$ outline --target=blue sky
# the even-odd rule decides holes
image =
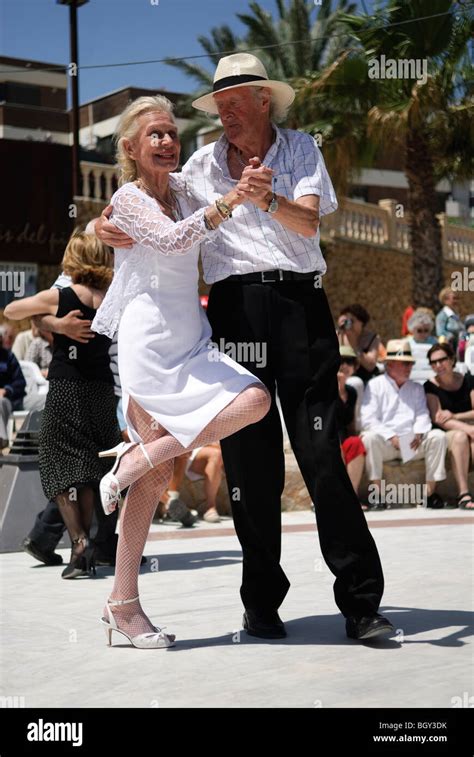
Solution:
[[[207,34],[212,27],[227,23],[238,32],[242,27],[234,14],[248,10],[248,0],[160,0],[156,5],[157,0],[92,0],[78,10],[79,26],[79,60],[81,65],[89,65],[155,59],[167,56],[180,57],[203,53],[197,41],[199,34]],[[67,63],[69,59],[69,9],[53,0],[0,0],[0,54],[13,57],[21,57],[56,63]],[[173,91],[191,92],[194,88],[193,80],[166,64],[147,65],[82,71],[80,78],[80,101],[84,102],[110,91],[128,85],[163,88]],[[275,8],[274,0],[260,0],[261,5],[271,11]]]

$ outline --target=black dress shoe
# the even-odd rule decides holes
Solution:
[[[57,565],[61,565],[63,562],[61,555],[54,553],[56,552],[41,550],[37,544],[28,537],[26,537],[23,541],[21,545],[24,551],[25,551],[39,561],[49,566]]]
[[[249,635],[261,638],[277,639],[286,637],[286,631],[284,625],[279,616],[277,611],[256,612],[252,610],[246,609],[243,616],[243,627]]]
[[[359,618],[351,617],[346,618],[346,633],[349,638],[360,640],[367,640],[386,635],[392,634],[395,629],[388,619],[376,613],[372,615]]]
[[[435,492],[427,497],[427,502],[426,507],[433,509],[444,509],[445,504],[442,498]]]

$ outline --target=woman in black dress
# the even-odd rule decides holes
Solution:
[[[50,383],[40,431],[39,463],[40,475],[45,496],[56,501],[68,530],[72,545],[70,564],[62,572],[63,578],[73,578],[95,572],[94,559],[94,545],[89,537],[95,505],[98,500],[98,483],[110,468],[110,461],[98,457],[99,451],[117,444],[122,440],[117,421],[113,379],[108,353],[111,341],[107,336],[97,335],[87,343],[80,343],[55,332],[52,358],[48,376]],[[60,318],[73,310],[80,310],[85,319],[92,321],[113,277],[113,258],[108,249],[95,237],[77,232],[71,238],[66,248],[62,263],[64,272],[71,277],[73,284],[60,290],[55,288],[42,291],[34,296],[11,302],[5,310],[6,317],[17,320],[40,314],[51,314]]]
[[[434,428],[440,428],[446,431],[448,440],[448,448],[452,456],[453,470],[459,492],[457,499],[459,508],[473,510],[474,500],[468,486],[468,476],[470,460],[474,460],[474,376],[469,373],[463,375],[453,370],[456,360],[454,349],[449,343],[435,344],[426,355],[435,373],[435,377],[425,382],[424,387]]]

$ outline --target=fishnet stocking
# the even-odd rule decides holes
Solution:
[[[119,525],[119,537],[117,549],[114,587],[110,596],[111,599],[129,599],[138,596],[138,579],[140,562],[154,513],[162,494],[167,488],[173,472],[173,461],[169,460],[151,470],[148,468],[147,473],[131,485],[121,510]],[[117,625],[132,637],[139,634],[153,632],[154,628],[138,601],[125,605],[111,606]],[[131,421],[145,443],[157,438],[164,431],[158,431],[152,428],[148,414],[136,403],[131,403],[129,413]],[[104,619],[109,617],[104,607]]]
[[[145,440],[140,431],[146,451],[154,467],[196,448],[217,441],[233,434],[248,425],[257,422],[267,414],[271,400],[268,390],[260,384],[252,384],[237,395],[200,433],[188,447],[181,445],[176,438],[160,427],[159,432],[152,441]],[[116,474],[121,491],[142,477],[150,468],[149,464],[139,446],[131,448],[121,459]],[[145,413],[149,429],[156,425],[156,421]],[[141,423],[144,415],[140,415]],[[136,402],[132,405],[136,409]]]

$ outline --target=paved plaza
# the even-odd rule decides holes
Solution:
[[[98,568],[96,579],[61,580],[61,567],[45,567],[23,552],[0,555],[3,624],[0,667],[3,697],[18,697],[22,707],[45,707],[259,707],[264,708],[403,707],[450,708],[462,697],[472,696],[472,556],[474,515],[458,510],[395,509],[368,513],[367,517],[383,561],[387,586],[382,607],[397,629],[393,638],[366,645],[346,639],[343,620],[333,602],[332,577],[322,560],[312,513],[307,511],[284,513],[283,564],[292,585],[280,612],[289,633],[285,640],[265,641],[249,638],[241,629],[242,612],[239,594],[242,555],[230,518],[213,527],[202,523],[193,529],[153,524],[146,547],[148,562],[141,570],[140,589],[143,605],[155,623],[162,624],[179,639],[175,648],[168,650],[140,650],[129,647],[126,638],[114,633],[115,647],[107,647],[104,631],[98,620],[113,582],[113,568]],[[62,550],[64,561],[70,552]]]

